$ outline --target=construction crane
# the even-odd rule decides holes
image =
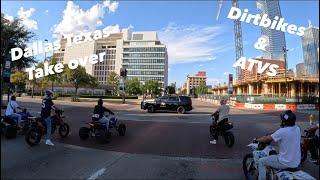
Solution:
[[[235,41],[236,59],[237,60],[243,56],[243,52],[242,35],[241,22],[238,20],[234,20],[234,27]],[[219,18],[219,17],[224,0],[220,0],[219,3],[218,10],[216,18],[217,21]],[[240,67],[237,67],[236,70],[236,75],[237,79],[241,79],[242,73]],[[237,8],[239,7],[238,2],[238,0],[232,0],[232,6]]]

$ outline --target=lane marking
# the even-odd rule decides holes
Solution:
[[[94,180],[100,176],[105,172],[106,168],[103,168],[99,170],[90,176],[87,180]]]

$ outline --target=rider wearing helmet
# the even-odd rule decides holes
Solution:
[[[257,139],[258,142],[269,143],[273,141],[278,142],[279,146],[279,154],[275,155],[272,155],[260,158],[258,164],[259,176],[259,180],[266,179],[266,167],[271,167],[277,169],[295,168],[299,166],[301,159],[300,144],[300,140],[301,136],[299,127],[295,125],[296,116],[290,109],[280,115],[281,121],[281,128],[277,130],[277,131],[270,135],[261,137]],[[258,154],[256,150],[253,155]]]
[[[216,126],[216,129],[221,129],[219,128],[223,127],[224,124],[227,120],[228,122],[228,117],[230,109],[230,107],[226,104],[226,100],[222,99],[220,102],[220,107],[216,110],[217,111],[210,116],[215,116],[215,118],[219,117],[218,118],[217,122],[215,126]],[[218,136],[217,131],[214,132],[216,132],[214,136],[214,140],[210,141],[210,144],[216,144],[216,142],[218,138]]]
[[[59,109],[55,107],[53,102],[52,100],[53,92],[50,90],[46,90],[44,99],[42,100],[42,104],[41,117],[46,123],[47,128],[46,137],[46,144],[52,146],[54,145],[51,140],[51,131],[52,129],[51,124],[52,126],[51,110],[54,109],[52,110]]]
[[[108,129],[109,125],[109,120],[108,118],[104,116],[104,112],[106,111],[113,115],[115,114],[109,109],[104,107],[103,104],[103,100],[101,98],[98,100],[98,104],[94,107],[94,112],[93,112],[95,116],[98,120],[98,122],[102,123],[106,123],[106,126]]]

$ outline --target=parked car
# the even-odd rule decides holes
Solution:
[[[146,110],[148,110],[149,113],[152,113],[158,110],[176,111],[177,112],[181,114],[183,114],[187,111],[191,111],[193,109],[192,106],[192,101],[190,97],[186,96],[168,95],[164,95],[166,96],[162,96],[156,99],[151,99],[145,100],[141,102],[141,109]]]

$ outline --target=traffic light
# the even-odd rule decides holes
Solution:
[[[127,70],[125,68],[121,68],[120,71],[120,76],[122,77],[126,77],[127,75]]]

